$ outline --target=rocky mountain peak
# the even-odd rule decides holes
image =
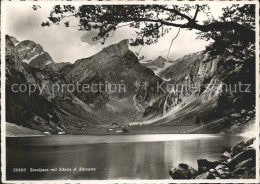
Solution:
[[[116,44],[111,45],[103,49],[98,53],[90,57],[77,60],[69,69],[64,72],[66,76],[70,78],[70,82],[77,81],[81,81],[88,77],[89,77],[93,76],[97,74],[101,75],[105,75],[106,73],[111,71],[115,66],[122,64],[126,61],[132,62],[136,62],[136,58],[132,58],[128,55],[132,55],[129,53],[133,53],[129,50],[129,40],[125,39],[127,40],[123,40]],[[129,57],[127,58],[123,58],[127,56]]]
[[[129,41],[130,40],[126,39],[124,40],[123,40],[116,44],[111,45],[103,49],[100,53],[105,52],[107,55],[107,53],[114,54],[122,56],[122,55],[126,54],[126,53],[129,49]]]
[[[85,125],[95,127],[99,124],[111,124],[115,120],[121,124],[146,121],[142,125],[157,126],[175,126],[173,131],[188,133],[186,129],[200,131],[198,128],[229,113],[221,104],[227,102],[235,107],[247,101],[247,96],[239,96],[234,101],[233,94],[229,95],[221,94],[221,86],[224,82],[217,75],[220,57],[213,59],[209,58],[207,53],[199,52],[190,54],[171,62],[160,56],[154,60],[140,63],[137,57],[129,48],[129,40],[123,40],[116,44],[110,45],[91,57],[80,59],[73,63],[54,63],[48,53],[44,51],[41,45],[29,40],[19,42],[16,38],[6,35],[6,65],[7,113],[7,120],[12,123],[22,124],[34,129],[56,133],[62,130],[67,133],[84,132]],[[12,84],[21,84],[36,84],[44,87],[41,93],[30,95],[12,92]],[[53,92],[52,84],[84,84],[90,88],[85,92],[76,90],[72,92]],[[121,91],[109,91],[109,84],[120,86]],[[175,90],[175,84],[184,84],[179,91]],[[248,121],[251,117],[247,116],[241,121]],[[91,90],[92,86],[98,86],[98,90]],[[195,92],[193,86],[197,87],[197,83],[199,87]],[[166,89],[173,86],[174,90]],[[232,109],[231,113],[239,111]],[[232,114],[235,120],[237,114]],[[140,82],[140,86],[134,86]],[[99,84],[103,84],[101,89]],[[233,118],[228,118],[226,122]]]
[[[166,62],[167,62],[167,60],[161,56],[160,56],[155,60],[162,60]]]
[[[168,61],[161,56],[158,57],[158,58],[154,60],[154,63],[157,64],[158,67],[163,68],[165,64],[165,62],[166,62]]]
[[[123,51],[127,51],[129,48],[129,40],[127,39],[125,39],[121,41],[117,44],[119,48]]]
[[[15,37],[7,35],[10,41],[15,45],[17,45],[19,42]]]
[[[16,49],[18,53],[18,57],[21,61],[26,63],[33,67],[42,69],[46,67],[48,65],[54,62],[49,53],[45,52],[40,44],[35,43],[35,42],[30,40],[26,40],[19,42],[15,37],[11,36],[9,36],[10,41],[12,42]]]
[[[6,61],[7,69],[9,70],[13,68],[14,68],[19,71],[22,71],[22,66],[18,56],[18,53],[16,48],[15,45],[18,41],[15,38],[8,35],[6,35],[6,40],[5,38],[6,43],[5,52],[6,57]]]
[[[166,58],[165,60],[162,56],[160,56],[154,60],[150,60],[143,63],[144,65],[154,70],[158,69],[159,67],[160,69],[164,68],[166,62],[167,62]]]

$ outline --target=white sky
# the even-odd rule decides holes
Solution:
[[[6,12],[6,33],[17,38],[19,41],[26,40],[31,40],[42,45],[44,50],[50,54],[55,62],[73,62],[78,59],[92,56],[107,46],[118,42],[124,39],[133,38],[133,30],[127,27],[123,27],[117,30],[113,36],[108,39],[105,45],[102,45],[98,42],[93,43],[91,40],[94,32],[78,31],[76,27],[66,28],[62,26],[41,27],[41,23],[47,20],[47,18],[53,5],[40,6],[42,7],[36,11],[33,10],[31,5],[12,4],[10,3],[7,7]],[[181,29],[179,36],[174,40],[169,57],[170,60],[174,60],[187,54],[199,51],[204,50],[206,45],[210,43],[203,40],[196,40],[197,35],[195,33],[199,31],[191,30],[193,31]],[[171,32],[162,38],[160,38],[158,43],[148,46],[143,47],[140,54],[145,56],[145,60],[154,59],[161,55],[167,59],[167,52],[162,52],[168,49],[172,39],[178,33],[178,28],[173,28]],[[214,8],[211,7],[212,14],[217,18],[221,13],[222,6],[217,6],[214,3]],[[130,47],[131,50],[138,51],[141,47]],[[198,20],[202,20],[203,17],[198,16]]]

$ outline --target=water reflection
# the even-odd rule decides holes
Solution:
[[[197,168],[197,159],[204,158],[211,160],[221,159],[221,153],[229,149],[235,143],[243,139],[242,137],[233,137],[213,136],[195,137],[192,139],[182,139],[177,135],[147,135],[143,136],[135,135],[130,136],[59,136],[43,137],[21,138],[7,138],[7,179],[13,180],[18,179],[73,179],[170,179],[168,172],[169,168],[175,167],[180,163],[188,163],[195,168]],[[96,171],[81,172],[79,171],[64,172],[20,173],[12,173],[13,167],[20,168],[26,167],[27,169],[32,168],[77,168],[81,167],[90,168],[96,168]],[[161,137],[162,141],[159,141],[159,136]]]

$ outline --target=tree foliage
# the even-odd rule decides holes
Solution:
[[[207,5],[191,5],[187,4],[179,5],[153,5],[84,5],[77,7],[70,5],[58,5],[54,6],[53,10],[48,17],[49,21],[43,22],[41,26],[49,26],[52,24],[58,25],[63,24],[67,27],[71,26],[71,16],[77,20],[77,25],[81,31],[98,30],[98,34],[92,40],[101,40],[103,44],[108,36],[110,36],[110,33],[123,26],[128,26],[132,28],[136,28],[136,36],[131,44],[132,46],[143,45],[149,45],[157,42],[159,38],[170,32],[172,27],[177,27],[187,29],[196,29],[205,34],[201,38],[217,40],[223,33],[232,31],[236,33],[236,35],[251,42],[254,42],[254,17],[255,5],[234,5],[223,9],[224,11],[223,15],[218,19],[210,16],[210,7]],[[199,14],[202,14],[208,18],[203,24],[198,23],[197,18]]]
[[[214,17],[211,13],[210,6],[206,4],[204,5],[192,5],[188,4],[178,5],[173,5],[154,4],[150,5],[84,5],[77,7],[69,5],[62,6],[58,5],[54,6],[53,10],[48,18],[49,20],[42,23],[42,26],[49,26],[53,24],[58,25],[63,25],[70,28],[75,21],[80,31],[84,31],[97,30],[98,34],[92,40],[100,40],[103,44],[112,33],[124,25],[135,29],[135,38],[131,40],[131,46],[142,46],[156,43],[158,39],[169,33],[174,26],[180,29],[198,30],[198,38],[212,41],[207,47],[206,51],[210,56],[209,61],[217,57],[221,57],[218,64],[217,77],[224,82],[233,83],[241,82],[245,84],[251,84],[251,89],[252,93],[238,94],[233,94],[231,92],[221,95],[230,100],[225,100],[220,104],[224,105],[226,102],[230,101],[229,107],[237,104],[240,108],[252,106],[255,102],[255,8],[255,4],[234,4],[222,9],[224,13],[219,17]],[[198,15],[205,18],[204,22],[198,21]],[[221,106],[219,109],[227,110],[227,107]]]
[[[225,68],[225,70],[219,70],[219,77],[230,75],[230,78],[236,78],[244,72],[248,76],[244,82],[254,81],[254,68],[255,54],[255,4],[243,4],[245,5],[234,4],[222,9],[223,13],[220,17],[212,17],[210,6],[206,4],[202,5],[189,5],[191,4],[175,5],[152,4],[150,5],[82,5],[77,7],[70,5],[56,5],[50,13],[49,20],[42,23],[42,26],[49,26],[53,24],[58,25],[63,25],[66,27],[70,27],[72,23],[76,23],[80,31],[98,30],[96,35],[92,40],[100,40],[104,43],[111,33],[121,27],[127,26],[135,29],[135,39],[131,40],[131,46],[140,46],[149,45],[157,42],[159,38],[170,32],[173,27],[177,27],[181,29],[198,30],[198,39],[212,40],[205,52],[210,54],[210,59],[221,56],[223,58],[219,63],[219,68]],[[199,15],[203,15],[205,19],[202,23],[197,20]],[[233,73],[238,67],[242,68],[237,72]],[[232,71],[228,75],[226,71]]]

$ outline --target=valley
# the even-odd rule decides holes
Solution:
[[[6,35],[6,70],[7,122],[50,134],[122,134],[185,133],[233,133],[243,133],[254,121],[254,104],[249,103],[255,98],[254,93],[245,95],[241,93],[237,94],[230,92],[221,91],[222,86],[229,81],[230,71],[219,73],[219,64],[224,59],[220,56],[213,58],[206,52],[192,53],[173,61],[168,61],[161,56],[154,60],[140,62],[137,57],[129,48],[129,40],[123,40],[116,44],[108,46],[98,53],[90,57],[80,59],[70,63],[55,63],[49,54],[43,50],[41,45],[29,40],[19,42],[16,38]],[[105,90],[103,85],[99,91],[89,91],[85,93],[80,91],[60,91],[53,87],[76,85],[79,84],[111,84],[124,86],[124,90],[120,91]],[[37,89],[33,94],[13,92],[13,84],[37,85]],[[196,90],[191,90],[190,86],[196,86]],[[248,103],[244,103],[247,98],[251,98]],[[238,68],[233,72],[238,72],[242,68]],[[215,125],[213,129],[206,125]],[[169,90],[168,85],[175,86]],[[236,81],[242,81],[238,77]]]

